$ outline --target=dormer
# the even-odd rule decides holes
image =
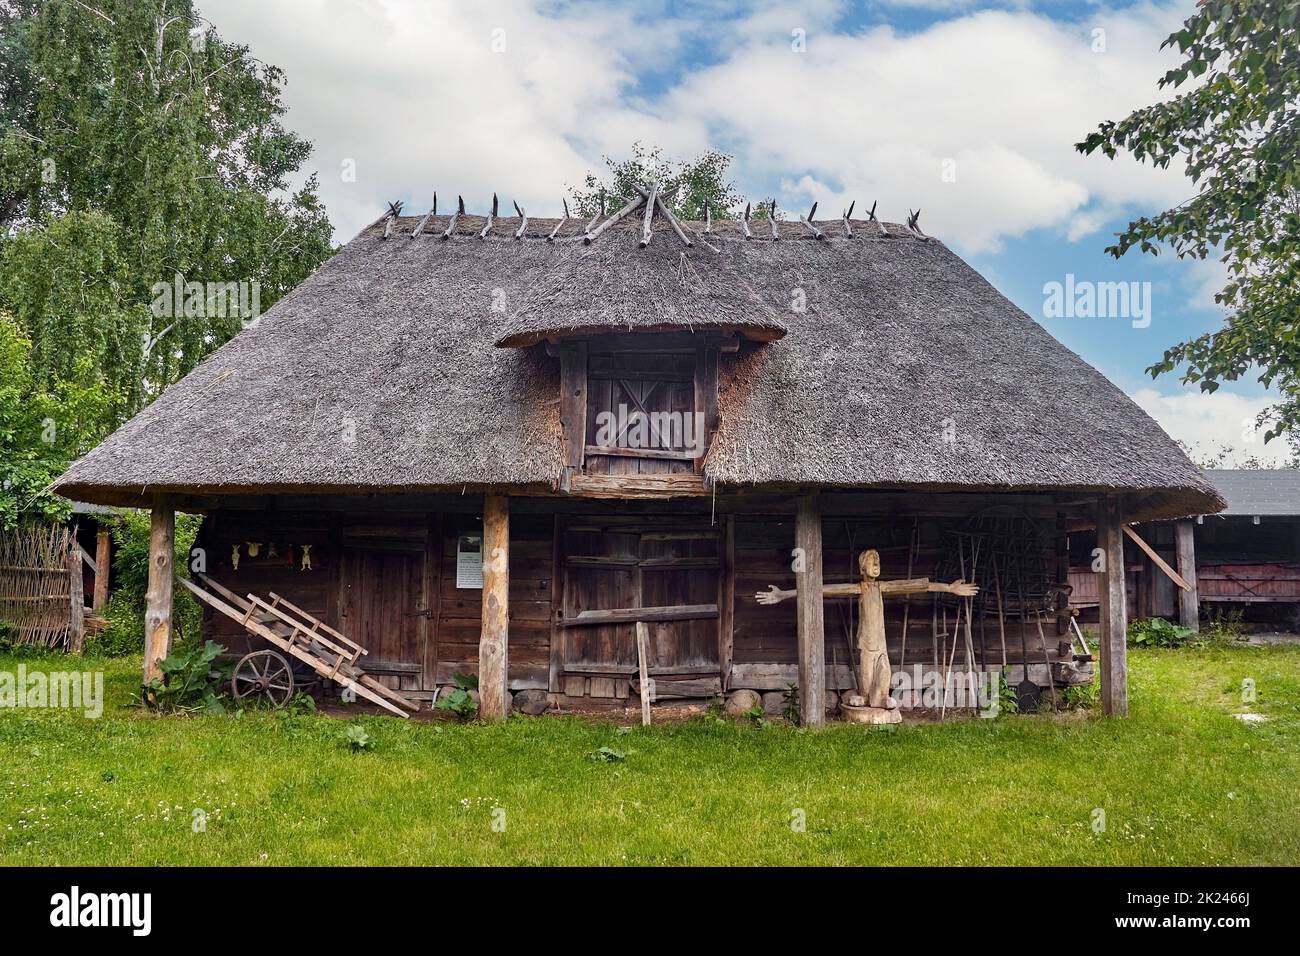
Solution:
[[[628,222],[591,242],[575,243],[529,290],[496,343],[498,347],[543,348],[560,363],[560,415],[563,432],[564,470],[558,484],[567,492],[616,497],[696,494],[704,492],[704,461],[717,426],[720,356],[781,338],[787,332],[774,307],[751,289],[739,260],[727,251],[701,241],[688,245],[666,229],[648,242],[642,222]]]

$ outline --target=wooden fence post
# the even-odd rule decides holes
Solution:
[[[1099,609],[1100,631],[1099,648],[1101,655],[1101,692],[1103,713],[1126,716],[1128,712],[1127,662],[1126,655],[1127,621],[1126,573],[1124,557],[1121,501],[1117,497],[1100,500],[1097,509],[1097,540],[1103,559],[1102,577],[1099,588],[1100,605]]]
[[[824,724],[825,694],[822,535],[820,510],[816,495],[805,495],[798,499],[795,533],[796,561],[801,562],[802,570],[796,570],[797,630],[800,723],[806,727],[819,727]]]
[[[504,720],[509,708],[508,672],[509,560],[509,521],[508,498],[501,495],[486,495],[483,518],[483,570],[482,623],[479,650],[479,687],[481,716],[488,720]]]
[[[92,610],[99,610],[107,604],[109,589],[111,558],[111,538],[109,530],[99,530],[97,534],[95,559],[97,568],[94,581],[94,587],[92,605]]]
[[[162,676],[161,663],[170,654],[172,641],[173,580],[175,512],[171,502],[163,496],[155,494],[151,516],[151,527],[149,549],[149,570],[146,597],[145,648],[143,671],[144,684]]]
[[[1197,583],[1194,538],[1194,523],[1190,520],[1179,520],[1175,525],[1177,568],[1179,575],[1191,586],[1190,590],[1178,589],[1179,615],[1181,625],[1199,632],[1199,600]]]
[[[74,536],[72,540],[72,546],[67,555],[67,565],[69,577],[70,603],[70,624],[66,647],[70,653],[78,653],[83,649],[85,633],[84,587],[82,554]]]

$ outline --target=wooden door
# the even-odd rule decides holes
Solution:
[[[721,569],[720,530],[697,522],[657,522],[640,525],[602,524],[575,518],[561,533],[561,556],[563,588],[562,621],[572,621],[583,611],[718,604]],[[718,618],[650,623],[649,661],[652,675],[719,673]],[[638,668],[634,624],[602,624],[563,627],[565,673],[630,675]]]
[[[369,651],[360,661],[361,666],[395,688],[414,689],[419,683],[424,664],[424,622],[423,599],[424,557],[423,551],[354,547],[345,549],[343,556],[340,601],[340,630]]]
[[[637,475],[687,473],[693,471],[695,459],[703,452],[703,424],[695,414],[695,350],[691,348],[678,353],[593,352],[588,355],[588,409],[585,441],[586,473],[604,475]]]

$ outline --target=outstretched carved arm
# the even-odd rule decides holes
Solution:
[[[760,591],[755,594],[755,599],[759,604],[768,605],[773,605],[785,600],[796,596],[797,592],[794,590],[779,590],[776,585],[769,585],[768,591]]]
[[[977,585],[960,580],[947,584],[931,583],[927,589],[932,592],[945,592],[964,597],[973,597],[978,593],[979,589]]]
[[[861,592],[861,585],[857,583],[848,583],[822,586],[822,598],[857,597]],[[758,603],[766,605],[772,605],[796,596],[798,591],[792,590],[779,590],[776,585],[769,585],[768,591],[755,593],[755,598]]]

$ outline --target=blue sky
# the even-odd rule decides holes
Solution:
[[[1104,119],[1116,119],[1161,97],[1155,81],[1177,58],[1159,44],[1192,10],[1194,0],[981,3],[963,0],[608,2],[593,0],[277,0],[201,0],[201,9],[225,36],[251,45],[254,54],[287,70],[288,124],[315,144],[313,163],[340,242],[351,237],[396,198],[423,210],[432,191],[484,208],[494,191],[539,216],[558,214],[563,188],[640,141],[685,159],[714,146],[734,155],[734,181],[751,198],[775,196],[785,210],[804,210],[817,200],[822,212],[878,201],[882,218],[897,222],[920,206],[922,227],[948,244],[1047,329],[1127,391],[1175,437],[1207,450],[1224,443],[1253,454],[1282,454],[1282,448],[1243,441],[1242,424],[1269,402],[1258,382],[1237,382],[1208,397],[1167,376],[1153,382],[1143,371],[1176,341],[1219,327],[1221,315],[1211,298],[1224,277],[1221,265],[1136,255],[1116,261],[1102,251],[1131,217],[1182,202],[1193,190],[1179,170],[1152,171],[1129,160],[1079,156],[1072,147]],[[1044,315],[1044,285],[1071,275],[1080,283],[1150,282],[1150,325],[1136,329],[1128,318],[1057,318]]]

